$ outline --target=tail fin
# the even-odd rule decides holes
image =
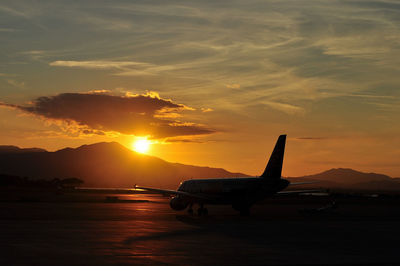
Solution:
[[[262,175],[261,174],[261,178],[266,178],[279,179],[281,178],[281,174],[283,161],[285,146],[286,139],[286,135],[280,135],[276,143],[275,147],[273,151],[266,167]]]

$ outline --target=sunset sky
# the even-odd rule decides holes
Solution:
[[[136,137],[146,137],[152,142],[148,154],[173,162],[222,168],[254,175],[261,174],[279,134],[288,134],[283,176],[299,176],[338,167],[346,167],[368,172],[378,172],[400,178],[400,1],[371,1],[367,0],[331,1],[278,0],[272,1],[148,1],[6,1],[0,2],[0,145],[44,148],[50,151],[104,141],[116,141],[131,149]]]

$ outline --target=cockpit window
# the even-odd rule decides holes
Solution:
[[[185,190],[186,186],[187,186],[187,182],[186,181],[182,181],[184,182],[181,182],[179,187],[178,190]]]

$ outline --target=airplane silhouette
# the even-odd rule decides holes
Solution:
[[[208,215],[208,210],[203,206],[207,204],[214,205],[230,205],[242,215],[249,215],[249,211],[251,206],[267,197],[277,194],[287,194],[296,193],[315,192],[315,190],[282,191],[290,185],[310,184],[316,182],[300,182],[294,183],[282,178],[281,176],[284,154],[286,139],[286,135],[280,135],[276,143],[267,165],[261,176],[257,177],[221,178],[209,179],[195,179],[183,181],[177,190],[170,190],[146,187],[134,185],[136,190],[143,190],[172,196],[170,203],[171,208],[178,211],[188,209],[188,213],[193,214],[193,204],[199,204],[198,215]]]

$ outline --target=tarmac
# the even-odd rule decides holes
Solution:
[[[295,198],[273,198],[253,207],[250,216],[242,217],[229,206],[208,206],[209,213],[207,217],[191,216],[185,212],[177,212],[170,209],[167,198],[150,195],[108,195],[94,195],[90,200],[76,201],[44,202],[21,201],[17,202],[0,202],[0,265],[214,265],[399,265],[400,208],[400,200],[396,199],[385,200],[377,199],[337,199],[337,209],[320,212],[308,212],[329,203],[333,199],[318,197],[303,199]]]

